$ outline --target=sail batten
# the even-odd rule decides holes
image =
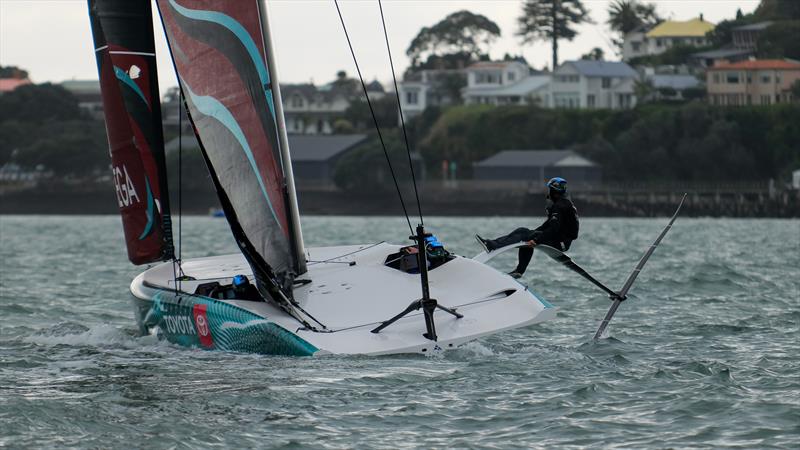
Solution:
[[[230,1],[216,0],[156,0],[172,57],[193,127],[236,241],[260,281],[271,280],[289,295],[293,278],[301,272],[301,265],[294,250],[292,216],[288,199],[286,174],[280,147],[271,73],[265,59],[266,52],[258,3],[253,0]]]
[[[173,258],[174,253],[171,230],[163,136],[152,24],[152,12],[149,2],[132,2],[124,0],[89,0],[88,4],[101,89],[113,176],[126,240],[129,259],[136,265]]]

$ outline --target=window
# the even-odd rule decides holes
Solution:
[[[557,81],[563,83],[576,83],[580,80],[578,75],[559,75],[555,77]]]
[[[595,106],[595,96],[593,95],[587,95],[587,107],[590,108],[594,108]]]
[[[475,80],[476,84],[501,84],[501,73],[493,72],[476,72],[475,76]]]
[[[771,97],[768,95],[761,95],[761,104],[763,105],[767,105],[771,104]]]
[[[737,72],[726,72],[726,82],[729,84],[738,84],[739,82],[739,75],[741,75]]]
[[[515,79],[515,75],[517,75],[513,72],[509,72],[508,71],[507,76],[508,81],[514,81]]]
[[[747,84],[751,84],[752,82],[752,73],[750,72],[746,72],[746,80]]]
[[[611,78],[609,77],[603,77],[602,80],[602,88],[605,89],[606,89],[610,88],[611,84]]]
[[[761,77],[761,83],[763,84],[767,84],[771,82],[771,78],[770,74],[762,74]]]
[[[406,92],[406,103],[411,105],[415,105],[418,104],[418,92],[416,91],[410,91]]]
[[[780,72],[776,72],[775,75],[775,82],[776,84],[780,84],[781,82],[781,74]]]
[[[715,84],[719,84],[720,82],[720,74],[718,73],[714,73],[713,76],[713,83]]]
[[[291,101],[291,106],[296,108],[300,108],[303,107],[303,99],[298,95],[293,95]]]
[[[635,52],[639,52],[641,47],[641,42],[636,41],[638,42],[633,42],[631,43],[632,49]]]
[[[663,45],[663,40],[661,39],[656,39],[656,46],[658,47],[662,47]]]

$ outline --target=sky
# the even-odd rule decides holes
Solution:
[[[33,82],[59,82],[72,79],[97,79],[86,0],[0,0],[0,65],[15,65],[28,71]],[[355,76],[356,70],[332,0],[267,0],[280,83],[313,82],[321,85],[332,80],[339,69]],[[514,34],[522,2],[518,0],[382,0],[395,68],[399,77],[409,63],[404,50],[423,26],[431,26],[451,13],[463,9],[484,15],[498,24],[503,35],[490,46],[490,56],[501,59],[505,53],[522,54],[533,67],[540,69],[550,63],[550,44],[545,42],[523,45]],[[392,76],[385,46],[377,0],[340,0],[340,6],[366,82],[376,78],[388,86]],[[595,47],[603,48],[607,59],[618,59],[611,44],[612,34],[606,25],[609,0],[583,0],[595,24],[581,25],[575,41],[559,41],[559,57],[561,61],[578,58]],[[659,0],[654,2],[661,17],[687,21],[703,13],[705,19],[714,23],[734,17],[739,7],[744,13],[753,12],[759,0]],[[154,19],[161,92],[177,84],[157,12]]]

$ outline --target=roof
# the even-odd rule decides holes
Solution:
[[[517,61],[482,61],[474,63],[467,67],[468,70],[481,69],[501,69],[506,67],[513,63],[522,64]]]
[[[593,167],[598,165],[595,163],[569,150],[504,150],[488,158],[474,164],[475,167],[587,167]]]
[[[383,85],[377,80],[373,80],[373,81],[368,84],[367,83],[366,90],[369,92],[385,92]]]
[[[651,79],[655,88],[672,88],[678,90],[684,90],[684,89],[697,87],[700,85],[700,81],[695,76],[689,75],[671,75],[668,74],[664,75],[653,75]]]
[[[288,137],[292,161],[298,162],[319,161],[325,161],[361,143],[367,139],[367,136],[362,134],[353,134],[351,135],[289,135]],[[181,136],[183,149],[198,148],[199,146],[194,134],[186,135]],[[178,136],[165,144],[165,150],[170,153],[178,150]]]
[[[763,21],[765,22],[760,22],[746,25],[732,28],[732,31],[759,31],[763,30],[767,28],[775,22],[772,21]]]
[[[646,34],[647,38],[666,37],[704,37],[707,33],[715,28],[714,24],[697,18],[686,21],[665,21],[655,27]]]
[[[100,80],[69,80],[61,82],[61,86],[65,89],[74,93],[100,93]]]
[[[551,82],[551,75],[534,75],[529,76],[514,84],[482,86],[476,87],[468,87],[462,90],[463,95],[467,96],[471,95],[492,96],[523,96],[531,93],[546,86]]]
[[[568,64],[573,66],[580,74],[589,77],[637,77],[638,73],[627,64],[623,62],[584,60],[577,60],[573,61],[566,61],[564,65]]]
[[[738,56],[745,56],[750,55],[754,53],[752,49],[721,48],[713,50],[695,53],[691,55],[692,58],[711,59],[717,59],[733,57]]]
[[[363,134],[354,134],[350,135],[288,135],[292,162],[296,162],[325,161],[365,141],[368,137]]]
[[[0,78],[0,92],[9,92],[14,90],[20,86],[30,84],[32,83],[29,79],[7,78]]]
[[[763,60],[749,60],[726,64],[721,64],[708,68],[708,70],[728,70],[732,69],[747,70],[800,70],[800,62],[782,59],[767,59]]]

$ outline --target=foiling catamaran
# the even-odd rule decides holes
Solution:
[[[131,285],[137,321],[143,334],[155,331],[170,342],[203,348],[285,355],[430,353],[450,349],[483,336],[554,319],[556,308],[507,275],[483,264],[493,257],[520,244],[469,259],[450,253],[425,229],[420,207],[420,225],[413,229],[406,213],[413,244],[404,246],[386,243],[310,248],[304,246],[265,1],[250,0],[156,0],[180,87],[182,98],[226,218],[241,253],[183,260],[174,251],[150,1],[88,0],[112,165],[129,258],[135,264],[159,263],[137,276]],[[607,288],[556,249],[542,248],[546,254],[576,271],[607,292],[614,302],[595,337],[600,336],[650,254],[675,220],[675,215],[619,293]]]

